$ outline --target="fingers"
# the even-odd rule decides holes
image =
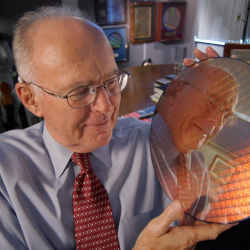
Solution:
[[[195,48],[193,53],[194,53],[195,58],[196,58],[200,61],[206,60],[206,59],[210,58],[214,58],[219,56],[219,55],[213,48],[209,46],[210,47],[207,47],[205,52],[203,52],[200,50],[196,48]],[[196,63],[197,62],[193,59],[189,58],[185,58],[183,64],[187,67],[189,67]]]
[[[207,47],[206,50],[206,52],[208,56],[208,58],[212,58],[219,57],[219,54],[211,47]]]
[[[183,215],[183,211],[180,202],[176,201],[173,201],[161,215],[151,220],[141,233],[138,238],[134,247],[133,250],[157,249],[173,249],[168,247],[168,242],[162,241],[162,237],[163,235],[167,235],[169,230],[170,225],[176,220],[181,218]]]
[[[195,58],[196,58],[201,61],[204,60],[206,60],[208,57],[208,55],[200,50],[196,48],[195,48],[193,53],[194,53]]]
[[[196,48],[194,50],[194,54],[196,58],[200,60],[200,61],[205,60],[209,58],[214,58],[219,56],[217,52],[211,47],[207,47],[206,50],[206,52],[205,53],[200,50]]]
[[[183,210],[181,205],[179,201],[173,201],[163,213],[159,216],[151,221],[140,234],[133,249],[136,250],[155,249],[164,250],[162,249],[174,250],[178,249],[182,250],[186,249],[190,249],[190,247],[194,246],[200,241],[215,239],[220,233],[232,227],[234,225],[229,225],[209,224],[200,222],[191,226],[187,226],[169,227],[174,221],[182,219],[183,215]]]
[[[212,240],[216,239],[219,234],[232,227],[234,225],[228,225],[208,224],[201,224],[203,225],[189,226],[174,227],[169,233],[164,235],[162,238],[163,241],[166,242],[169,247],[169,249],[184,249],[189,248],[197,244],[198,242],[206,240]],[[181,248],[177,248],[180,247],[181,245]]]
[[[197,225],[192,228],[193,230],[193,237],[195,242],[193,243],[196,243],[200,241],[208,240],[212,240],[216,239],[218,235],[234,226],[235,225],[229,224],[225,225],[215,224],[201,224]],[[189,230],[189,227],[187,227],[186,230]]]
[[[163,235],[167,232],[168,232],[170,226],[174,221],[182,219],[184,214],[183,211],[183,210],[179,201],[173,201],[164,211],[161,215],[157,217],[150,221],[150,222],[144,230],[145,231],[151,234],[153,234],[154,237],[159,237]]]

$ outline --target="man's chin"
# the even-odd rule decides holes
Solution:
[[[64,145],[72,151],[75,152],[83,153],[92,152],[103,146],[107,145],[110,141],[112,137],[112,131],[110,132],[107,131],[106,133],[100,133],[91,135],[93,136],[88,136],[87,138],[84,136],[83,135],[80,139],[79,137],[77,141],[75,144],[68,145]]]
[[[91,139],[92,143],[92,145],[95,145],[95,149],[100,148],[98,147],[102,147],[108,144],[110,141],[112,137],[112,130],[111,132],[109,131],[108,133],[108,131],[104,133],[100,133],[95,136]]]
[[[109,143],[112,137],[112,133],[104,133],[106,134],[102,133],[104,134],[99,134],[96,138],[96,143],[97,141],[98,145],[104,146]]]

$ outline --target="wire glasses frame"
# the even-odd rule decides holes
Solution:
[[[122,72],[118,72],[113,75],[110,79],[105,80],[102,84],[96,85],[81,85],[74,89],[69,91],[68,93],[64,95],[60,95],[43,87],[38,84],[34,82],[28,82],[24,81],[20,76],[19,78],[19,82],[23,82],[27,84],[33,85],[37,87],[46,93],[52,96],[63,99],[67,99],[68,105],[72,108],[81,108],[85,106],[89,105],[94,102],[96,97],[97,89],[102,87],[105,89],[109,96],[114,96],[120,94],[125,88],[127,84],[129,77],[131,77],[130,73],[123,71]]]

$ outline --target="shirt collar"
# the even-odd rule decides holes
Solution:
[[[60,177],[68,165],[68,163],[71,158],[72,152],[68,149],[62,145],[57,142],[49,133],[46,127],[45,123],[44,122],[43,138],[46,149],[47,147],[48,153],[49,155],[53,165],[56,177]]]
[[[45,123],[44,122],[43,137],[44,143],[49,155],[53,165],[56,177],[60,177],[68,166],[68,164],[70,160],[73,153],[73,152],[56,141],[50,134],[46,127]],[[93,156],[97,158],[97,159],[105,164],[105,166],[110,167],[111,165],[111,161],[109,149],[109,144],[107,145],[99,148],[93,152],[92,151]]]

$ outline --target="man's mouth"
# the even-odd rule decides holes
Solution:
[[[107,120],[99,122],[97,122],[86,124],[86,126],[93,127],[104,127],[108,125],[110,121],[110,119],[107,119]]]
[[[194,127],[195,127],[201,132],[202,136],[203,137],[207,136],[206,137],[210,136],[214,133],[215,129],[215,126],[211,126],[206,129],[204,129],[200,126],[199,125],[199,124],[194,123]]]

